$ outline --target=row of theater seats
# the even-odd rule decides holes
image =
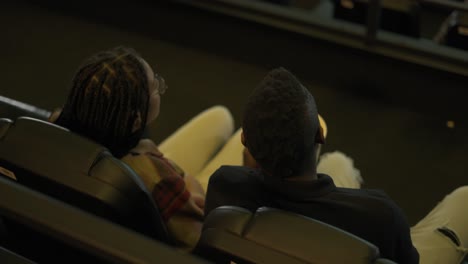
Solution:
[[[384,30],[412,37],[419,38],[422,26],[420,17],[421,15],[421,4],[416,0],[381,0],[382,10],[381,12],[380,27]],[[445,22],[441,25],[439,31],[433,38],[437,43],[461,49],[468,50],[468,13],[461,11],[453,11],[447,18]],[[366,24],[367,18],[367,12],[370,0],[334,0],[334,17],[340,19],[355,23]],[[464,0],[451,0],[457,2],[464,2]]]
[[[156,205],[135,172],[101,146],[44,120],[50,113],[5,97],[0,97],[0,167],[0,263],[7,259],[11,263],[89,262],[96,263],[151,263],[155,262],[204,263],[202,259],[180,253],[171,248],[173,244],[169,237]],[[260,208],[255,214],[239,207],[219,207],[206,217],[202,237],[195,253],[205,259],[220,263],[234,260],[238,263],[393,263],[379,257],[378,249],[373,245],[353,235],[318,221],[298,215],[271,208]]]
[[[0,177],[0,218],[2,227],[0,245],[0,263],[18,264],[43,263],[156,263],[207,263],[207,262],[188,255],[180,254],[168,247],[156,241],[140,235],[121,226],[78,209],[54,198],[50,197],[5,178]]]
[[[381,14],[380,27],[385,30],[417,38],[420,37],[420,8],[419,3],[415,0],[381,0],[382,7]],[[363,24],[367,24],[367,13],[370,0],[333,0],[334,4],[334,17],[340,19],[356,23]]]
[[[421,36],[421,27],[425,26],[421,24],[421,3],[417,0],[380,0],[382,7],[380,17],[380,27],[384,30],[400,34],[411,37],[418,38]],[[460,11],[453,11],[448,17],[446,21],[440,27],[439,32],[432,36],[437,43],[461,49],[468,50],[468,13]],[[333,14],[334,18],[363,25],[367,24],[367,17],[369,4],[370,0],[321,0],[324,1],[332,1],[334,5]],[[310,9],[317,6],[320,0],[310,0],[306,1],[290,0],[262,0],[264,1],[286,6],[292,6]],[[465,0],[451,0],[449,1],[462,2]]]

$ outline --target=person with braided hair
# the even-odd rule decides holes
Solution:
[[[168,88],[164,79],[154,71],[145,60],[132,48],[118,47],[113,49],[100,52],[84,61],[74,76],[69,94],[62,108],[52,114],[50,121],[80,135],[88,138],[106,147],[113,155],[129,165],[140,177],[150,191],[177,246],[188,251],[192,249],[198,241],[202,226],[205,197],[204,188],[193,175],[197,175],[233,133],[233,118],[227,109],[221,106],[215,106],[203,112],[191,120],[172,135],[158,147],[152,140],[143,138],[146,126],[155,120],[159,114],[162,95]],[[221,162],[237,164],[241,159],[240,149],[237,161]],[[196,153],[187,153],[188,149],[196,150]],[[162,155],[167,151],[170,155]]]

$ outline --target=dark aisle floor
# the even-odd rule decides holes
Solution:
[[[140,15],[110,19],[104,15],[99,19],[86,18],[33,5],[14,2],[14,4],[1,3],[0,14],[0,73],[1,79],[0,94],[49,109],[61,105],[72,75],[82,59],[97,51],[120,45],[132,46],[139,51],[148,62],[164,76],[171,88],[163,98],[162,113],[153,129],[153,136],[158,142],[195,114],[208,107],[217,104],[225,105],[232,111],[238,126],[244,99],[270,68],[281,65],[292,69],[314,93],[321,113],[326,117],[329,127],[329,139],[324,151],[340,150],[351,156],[365,179],[365,188],[383,188],[403,208],[412,224],[426,214],[444,195],[458,186],[468,183],[468,174],[466,162],[468,155],[468,124],[460,116],[466,115],[448,106],[420,108],[428,99],[423,95],[413,104],[396,102],[392,96],[377,90],[369,95],[362,91],[358,93],[335,86],[332,78],[340,78],[340,73],[325,75],[316,74],[318,67],[333,68],[319,59],[308,63],[293,63],[301,58],[315,56],[304,39],[293,37],[273,43],[263,50],[254,45],[248,46],[266,35],[283,35],[262,27],[256,27],[230,19],[226,28],[229,32],[219,32],[221,36],[228,34],[239,41],[226,46],[226,41],[217,41],[217,34],[211,34],[212,38],[207,38],[207,32],[219,29],[225,18],[185,10],[179,11],[172,7],[145,9]],[[297,43],[299,49],[285,52],[283,46],[290,45],[289,41]],[[455,128],[451,129],[446,126],[446,121],[455,118]],[[143,18],[150,14],[159,18],[159,23]],[[465,94],[446,94],[442,92],[440,96],[457,98]],[[352,53],[352,58],[359,60],[360,53]],[[245,36],[244,32],[257,33],[261,36],[250,35]],[[367,62],[356,61],[358,68]],[[387,78],[392,82],[392,74],[388,71]],[[236,22],[241,30],[235,32]],[[453,81],[442,78],[441,83]],[[313,45],[326,45],[320,42]],[[356,62],[343,62],[352,65]],[[253,52],[259,56],[252,57]],[[110,8],[107,13],[114,11]]]

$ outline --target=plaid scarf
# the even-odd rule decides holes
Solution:
[[[203,220],[204,194],[195,188],[190,189],[190,184],[186,183],[184,173],[176,164],[165,158],[152,142],[141,142],[138,146],[132,150],[129,154],[122,158],[122,161],[128,164],[140,177],[150,191],[168,228],[170,234],[181,248],[187,250],[191,250],[196,244],[200,236]]]

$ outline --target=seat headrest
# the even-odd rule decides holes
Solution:
[[[6,126],[6,131],[0,139],[0,165],[3,164],[15,174],[17,181],[24,185],[57,198],[73,205],[131,228],[141,233],[161,240],[165,242],[170,242],[163,222],[149,192],[141,180],[132,169],[116,158],[105,148],[62,127],[43,121],[26,117],[20,117],[13,123],[8,125],[7,121],[0,121],[0,128]]]
[[[222,206],[210,212],[205,221],[204,229],[210,237],[209,239],[202,239],[203,243],[224,243],[221,247],[223,251],[229,252],[235,256],[246,259],[251,258],[254,251],[258,256],[267,249],[276,254],[282,253],[276,257],[289,256],[307,263],[349,263],[349,259],[354,263],[371,263],[376,260],[379,255],[379,251],[377,247],[370,243],[347,232],[322,222],[297,214],[276,209],[264,207],[260,208],[253,214],[242,208],[231,206]],[[232,233],[236,235],[250,245],[247,249],[240,246],[233,246],[225,241],[233,241]],[[217,236],[213,236],[215,230],[219,230]],[[223,235],[223,231],[231,235]]]
[[[315,259],[319,263],[344,263],[350,259],[357,260],[361,259],[365,263],[370,263],[378,257],[378,251],[377,247],[362,239],[349,233],[317,220],[300,215],[272,208],[263,207],[258,209],[245,231],[245,238],[270,248],[275,248],[289,255],[295,256],[305,260]],[[319,250],[322,254],[318,255],[316,250],[310,250],[315,249]]]
[[[119,186],[119,190],[124,193],[128,195],[133,194],[137,192],[143,192],[150,195],[146,187],[143,182],[137,174],[123,162],[110,155],[102,155],[98,162],[93,166],[89,172],[91,176],[100,180],[106,183],[110,183],[114,186]],[[138,186],[138,188],[134,187]]]
[[[240,236],[242,235],[245,228],[253,216],[251,212],[243,208],[230,206],[222,206],[215,209],[214,213],[210,214],[205,220],[203,225],[203,229],[214,228],[224,229],[225,230]]]
[[[16,164],[28,164],[29,169],[33,171],[43,171],[44,169],[53,174],[62,172],[67,170],[61,168],[72,168],[76,171],[88,175],[91,168],[98,158],[103,154],[107,152],[105,148],[87,139],[71,133],[66,129],[42,120],[26,117],[20,117],[14,123],[10,125],[0,141],[0,156],[7,161],[14,160]]]

